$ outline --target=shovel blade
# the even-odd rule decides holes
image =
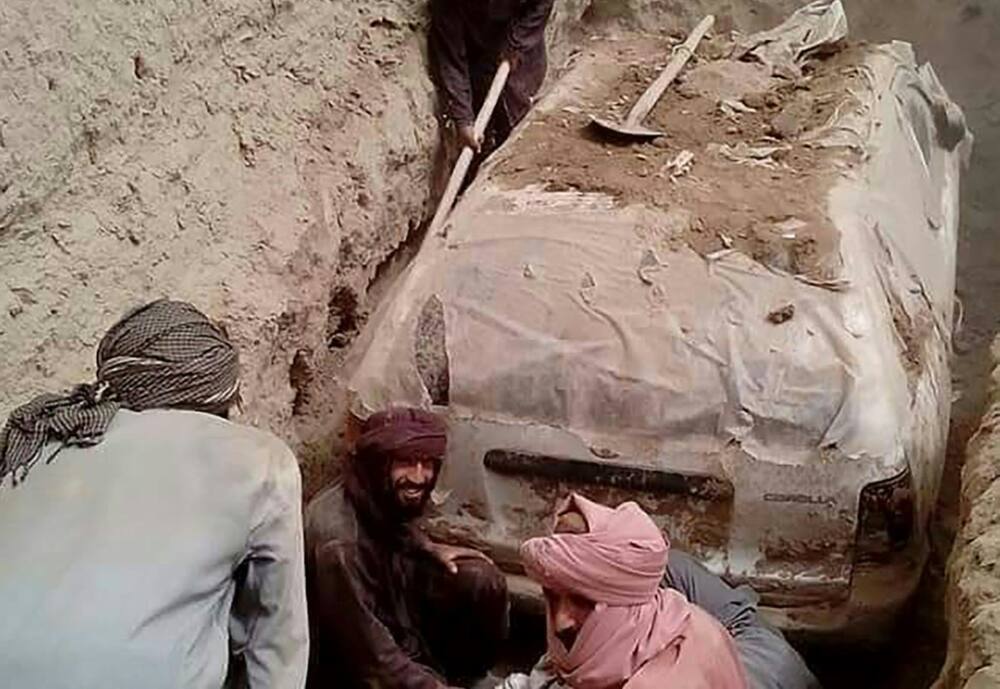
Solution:
[[[601,132],[623,138],[654,139],[664,135],[664,132],[647,128],[639,124],[630,124],[626,122],[615,122],[595,117],[591,117],[591,124],[594,129]]]

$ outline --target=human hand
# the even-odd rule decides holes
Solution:
[[[497,66],[505,60],[508,64],[511,72],[514,72],[520,65],[521,60],[520,53],[521,52],[509,47],[501,51],[500,55],[500,59]]]
[[[492,564],[492,560],[482,552],[468,547],[447,545],[428,542],[427,548],[431,555],[448,570],[451,574],[457,574],[458,570],[458,560],[465,559],[478,559]]]
[[[476,153],[481,152],[481,141],[477,138],[472,124],[466,124],[457,126],[458,137],[461,144],[470,148]]]

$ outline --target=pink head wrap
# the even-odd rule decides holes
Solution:
[[[653,521],[635,502],[627,502],[612,510],[574,493],[559,512],[574,506],[584,517],[590,530],[583,534],[560,534],[528,540],[521,548],[521,556],[529,575],[546,587],[579,595],[594,602],[596,607],[582,626],[572,648],[566,649],[554,633],[551,614],[549,618],[548,653],[559,675],[575,689],[610,689],[622,686],[636,671],[675,641],[687,628],[692,609],[686,599],[678,592],[660,587],[668,559],[669,545]]]

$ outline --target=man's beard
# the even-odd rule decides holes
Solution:
[[[418,484],[405,480],[399,480],[391,488],[391,496],[396,510],[400,517],[405,520],[414,519],[422,515],[429,500],[433,487],[433,481],[423,484]]]

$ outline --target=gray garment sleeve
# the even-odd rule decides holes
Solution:
[[[738,629],[748,624],[753,624],[759,597],[753,590],[747,587],[733,588],[719,577],[713,574],[698,561],[687,553],[671,548],[664,584],[685,594],[689,601],[697,605],[714,617],[734,635]]]
[[[230,631],[233,653],[243,663],[244,685],[252,689],[302,689],[305,683],[308,660],[308,625],[306,608],[300,472],[295,457],[287,447],[275,439],[269,450],[270,472],[262,493],[260,515],[250,535],[246,557],[238,571],[237,586],[230,622]]]

